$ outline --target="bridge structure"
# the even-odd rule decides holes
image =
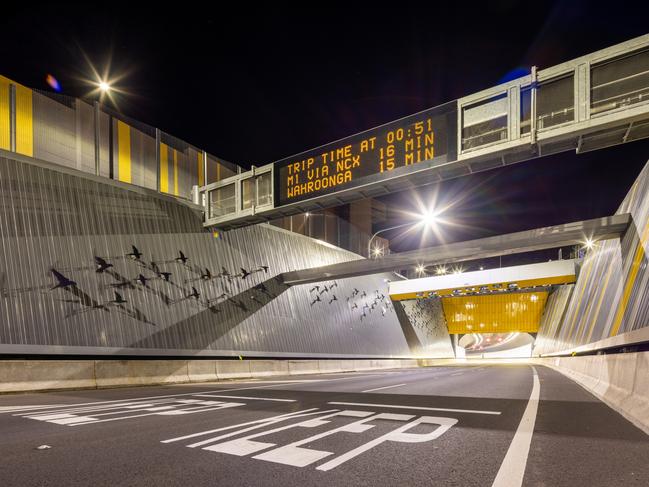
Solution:
[[[271,164],[246,171],[191,144],[94,103],[30,89],[3,77],[0,81],[0,388],[0,395],[1,485],[44,485],[130,484],[203,484],[290,485],[307,482],[320,485],[383,485],[436,483],[442,485],[622,485],[649,484],[649,351],[649,165],[644,167],[613,215],[462,242],[456,242],[368,259],[340,247],[265,223],[269,220],[411,188],[569,150],[580,153],[649,137],[649,34],[512,81]],[[407,279],[399,271],[416,266],[438,269],[455,264],[577,245],[580,252],[556,260]],[[147,385],[147,390],[114,388]]]

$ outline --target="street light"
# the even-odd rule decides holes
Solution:
[[[415,222],[409,222],[394,226],[382,229],[374,233],[371,237],[368,242],[367,249],[367,253],[368,257],[371,257],[373,253],[371,249],[371,244],[374,238],[379,234],[384,232],[401,228],[408,226],[434,226],[441,221],[438,217],[438,213],[429,210],[419,216],[419,221]],[[375,257],[379,257],[376,254]]]
[[[100,81],[98,87],[99,85],[99,89],[104,93],[107,93],[111,88],[110,84],[105,81]]]

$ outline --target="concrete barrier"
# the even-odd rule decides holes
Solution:
[[[218,379],[252,378],[250,366],[250,361],[244,360],[216,360],[216,372]]]
[[[63,389],[100,388],[195,382],[204,382],[221,380],[323,373],[368,372],[375,370],[394,369],[417,366],[417,360],[386,359],[354,360],[343,359],[323,360],[120,360],[12,361],[0,361],[0,392],[12,392]]]
[[[218,380],[216,365],[216,360],[190,360],[188,363],[188,377],[191,382],[199,382],[214,381]]]
[[[288,360],[288,371],[289,375],[299,375],[316,374],[320,372],[319,361],[315,360]]]
[[[649,352],[569,357],[533,359],[535,362],[552,367],[581,385],[649,434]]]
[[[187,360],[96,360],[95,365],[95,371],[96,387],[101,388],[108,387],[174,383],[189,382],[188,365]]]
[[[78,360],[64,361],[60,360],[46,361],[34,361],[10,360],[8,361],[0,361],[0,392],[15,392],[60,389],[71,389],[96,388],[95,380],[94,361]]]
[[[284,360],[249,360],[251,375],[254,377],[261,377],[285,375],[289,375],[288,361]]]

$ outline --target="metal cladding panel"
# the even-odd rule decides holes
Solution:
[[[537,332],[547,297],[547,292],[534,292],[510,293],[441,298],[449,332],[453,334],[472,333],[499,333],[522,332]]]
[[[400,301],[416,335],[420,344],[418,349],[413,351],[414,353],[428,357],[445,358],[454,358],[454,353],[440,298],[431,298],[429,299],[408,300]]]
[[[33,91],[33,132],[34,142],[33,157],[53,162],[68,167],[77,167],[76,117],[75,108]]]
[[[383,310],[376,306],[361,319],[363,304],[371,304],[377,290],[387,296],[387,274],[321,283],[318,290],[312,285],[289,288],[274,277],[289,270],[360,258],[354,254],[264,224],[229,232],[217,238],[203,229],[200,215],[186,205],[144,190],[131,191],[122,187],[3,157],[0,162],[0,353],[24,353],[25,347],[37,348],[42,353],[65,353],[78,346],[84,353],[202,355],[236,354],[240,352],[372,356],[406,355],[410,353],[393,310]],[[106,260],[112,266],[99,273],[95,256]],[[178,260],[181,251],[190,259],[184,263]],[[224,268],[231,277],[217,277]],[[135,253],[134,245],[141,257],[128,256]]]
[[[555,348],[557,345],[555,337],[558,336],[567,305],[575,285],[573,284],[559,286],[549,294],[539,328],[538,337],[535,343],[534,355],[544,354],[548,350]]]
[[[649,326],[649,272],[647,268],[647,252],[649,246],[649,165],[646,164],[618,210],[617,214],[630,213],[633,218],[633,223],[621,239],[596,243],[594,248],[586,256],[560,326],[543,326],[539,333],[539,353],[558,353]]]

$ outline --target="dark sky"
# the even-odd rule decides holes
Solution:
[[[102,72],[111,58],[110,75],[123,77],[117,85],[129,94],[118,97],[118,107],[123,113],[175,135],[214,154],[245,166],[263,164],[495,85],[514,70],[536,65],[543,68],[649,32],[648,9],[643,3],[569,1],[521,3],[503,0],[480,3],[479,9],[466,2],[427,2],[428,8],[398,1],[391,6],[337,7],[330,3],[301,10],[290,4],[273,3],[268,8],[245,3],[237,15],[212,7],[165,8],[159,3],[140,9],[132,4],[56,5],[4,7],[0,23],[0,73],[31,87],[47,89],[44,78],[49,72],[60,81],[63,93],[84,97],[90,89],[78,79],[91,76],[86,57]],[[611,214],[649,156],[649,142],[636,142],[626,146],[580,155],[567,153],[445,183],[436,189],[441,196],[458,201],[449,216],[466,226],[446,229],[446,240],[464,239]],[[413,194],[397,194],[385,199],[392,210],[412,207]],[[428,200],[431,188],[420,190],[420,198]],[[402,250],[420,242],[403,241]],[[394,210],[390,218],[400,218]]]

